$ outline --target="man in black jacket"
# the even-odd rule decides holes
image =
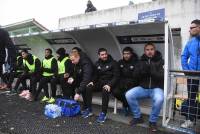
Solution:
[[[21,95],[20,96],[23,94],[23,97],[30,101],[32,101],[33,100],[32,95],[35,95],[36,91],[37,81],[38,83],[41,77],[41,63],[39,59],[35,56],[31,54],[25,49],[21,51],[21,53],[23,60],[24,68],[23,73],[19,77],[14,88],[15,92],[17,89],[19,84],[22,83],[22,85],[23,89],[27,89],[26,83],[26,79],[30,79],[30,89],[29,91],[31,92],[22,91]],[[33,94],[30,96],[29,92]]]
[[[97,10],[95,6],[94,8],[94,6],[90,0],[88,0],[87,7],[85,11],[85,13],[90,12],[96,11]]]
[[[2,77],[3,73],[3,65],[5,64],[9,64],[10,68],[9,67],[9,71],[13,71],[11,70],[15,67],[15,63],[14,65],[16,58],[16,49],[10,37],[9,36],[8,32],[5,30],[0,28],[0,77]],[[7,48],[7,53],[6,51]]]
[[[74,66],[73,65],[73,70],[72,74],[68,80],[68,87],[70,86],[71,89],[75,89],[75,93],[74,100],[78,100],[80,98],[80,94],[82,94],[83,102],[84,104],[83,109],[89,109],[87,110],[91,111],[92,96],[92,92],[91,89],[87,88],[86,87],[91,80],[93,71],[93,65],[91,61],[87,55],[85,53],[81,52],[73,52],[70,54],[70,58]],[[93,114],[91,113],[92,112],[88,113],[88,116],[90,116]],[[85,111],[84,112],[83,110],[82,115],[84,115]]]
[[[49,95],[48,88],[48,83],[50,83],[53,78],[53,76],[54,78],[56,74],[57,75],[58,68],[57,61],[53,56],[52,54],[52,50],[50,48],[46,48],[48,49],[45,49],[45,58],[42,62],[42,77],[39,83],[39,86],[37,91],[36,92],[34,100],[36,101],[37,100],[40,93],[43,88],[44,90],[45,95],[42,99],[41,102],[54,103],[55,101],[55,99]]]
[[[99,48],[98,53],[99,59],[95,64],[94,76],[92,80],[88,85],[88,88],[93,91],[101,91],[102,93],[102,111],[99,115],[97,119],[97,122],[101,123],[105,122],[106,118],[107,110],[108,109],[109,97],[110,93],[114,91],[112,90],[116,90],[116,86],[119,79],[119,68],[116,61],[108,54],[106,49],[104,48]],[[88,110],[86,108],[85,117],[87,117]]]
[[[123,59],[119,60],[118,65],[120,69],[120,78],[118,88],[115,88],[117,89],[113,91],[114,96],[119,100],[122,101],[123,105],[123,110],[125,113],[125,115],[127,115],[129,110],[127,101],[125,97],[125,93],[130,89],[136,86],[137,86],[137,81],[134,79],[133,72],[135,68],[136,63],[138,62],[138,58],[137,53],[136,55],[131,47],[125,47],[123,50]]]
[[[138,99],[147,98],[151,98],[152,100],[152,111],[149,118],[149,122],[150,130],[154,132],[155,131],[157,131],[156,124],[160,111],[161,110],[164,98],[163,88],[164,84],[164,70],[163,65],[164,67],[164,61],[160,52],[155,50],[156,49],[154,45],[155,44],[149,43],[145,45],[144,49],[144,53],[136,67],[134,71],[134,76],[136,76],[135,79],[137,79],[139,84],[140,85],[129,90],[126,94],[126,98],[130,107],[132,112],[133,112],[134,116],[133,120],[130,121],[130,125],[135,125],[141,123],[143,123],[143,119],[142,119],[140,110],[138,102]]]

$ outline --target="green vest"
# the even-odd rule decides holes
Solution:
[[[52,66],[52,60],[55,58],[53,57],[49,59],[44,59],[42,63],[43,68],[46,68],[51,69],[52,68],[51,64]],[[46,76],[52,76],[55,74],[53,73],[43,72],[43,74],[41,75]]]
[[[58,74],[64,74],[65,72],[65,63],[69,58],[70,57],[66,57],[61,61],[57,61],[58,65]]]
[[[30,73],[31,71],[31,73],[35,72],[35,62],[37,58],[36,56],[32,55],[33,56],[33,60],[34,60],[32,65],[29,64],[27,60],[23,59],[24,66],[25,64],[28,68]]]

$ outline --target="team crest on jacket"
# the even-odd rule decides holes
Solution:
[[[96,68],[99,70],[102,68],[99,66]]]
[[[123,68],[124,67],[121,63],[120,67]]]
[[[130,69],[133,69],[134,67],[135,66],[130,66]]]

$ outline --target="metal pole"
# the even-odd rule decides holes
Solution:
[[[168,38],[169,31],[168,33],[169,27],[168,22],[165,22],[165,27],[164,25],[165,31],[165,41],[164,48],[165,54],[164,58],[165,57],[164,72],[164,97],[163,112],[163,116],[162,125],[165,126],[167,125],[166,121],[166,117],[167,103],[167,98],[168,82],[168,71],[169,73],[168,69],[169,61],[168,62],[169,58],[169,52],[168,54],[169,50],[168,52],[169,46],[168,48],[169,42],[168,44],[169,36]]]

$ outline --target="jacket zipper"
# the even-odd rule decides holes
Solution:
[[[151,87],[151,77],[150,75],[149,82],[149,90]],[[149,66],[151,64],[151,60],[150,59],[148,60]]]

